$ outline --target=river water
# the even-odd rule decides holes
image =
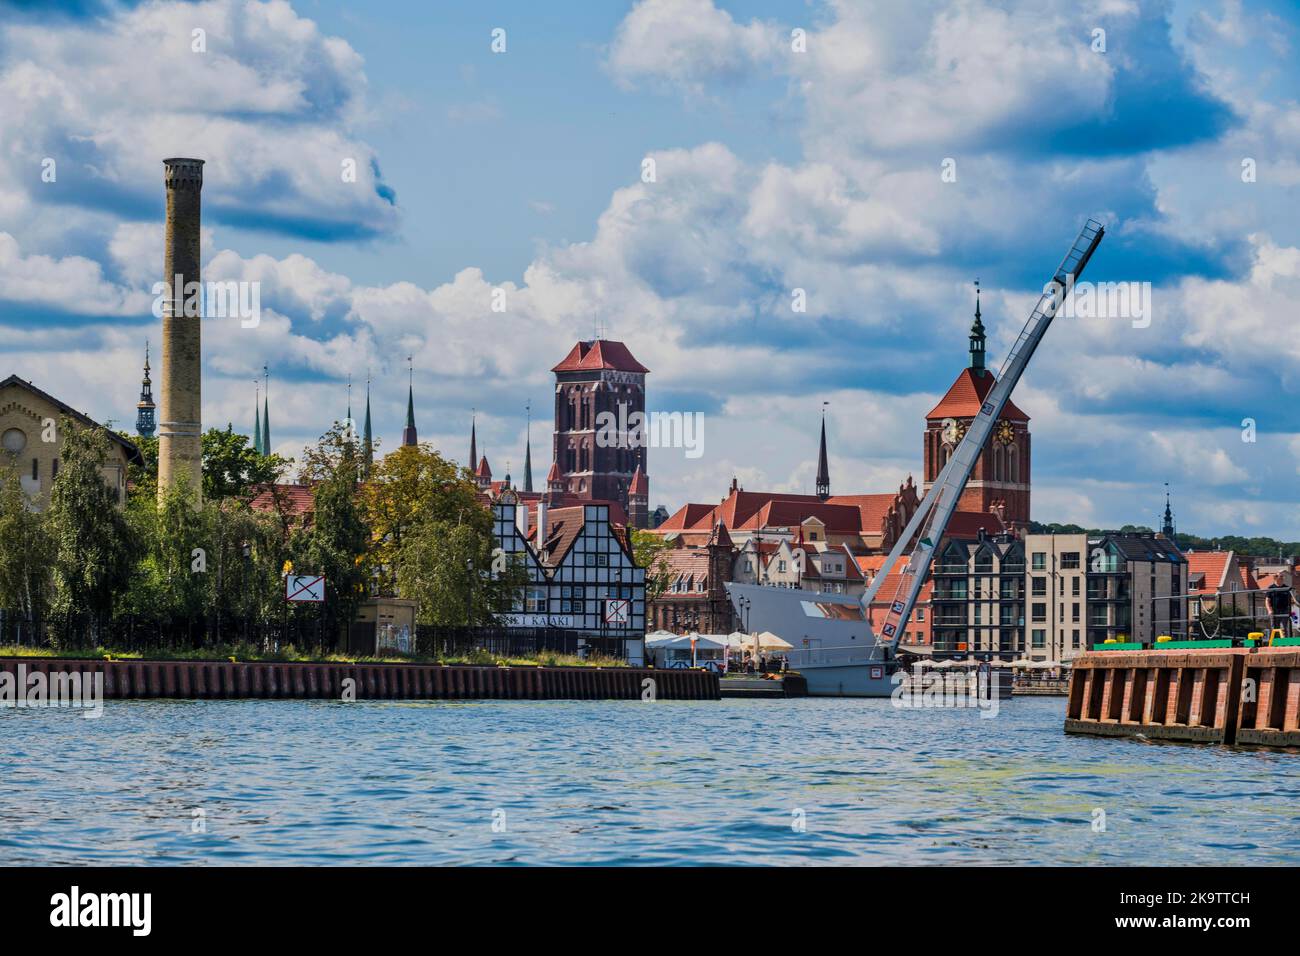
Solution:
[[[100,720],[63,710],[0,710],[0,864],[1117,864],[1300,864],[1300,754],[1065,736],[1062,698],[1017,698],[986,719],[973,710],[899,710],[882,700],[654,702],[109,701]]]

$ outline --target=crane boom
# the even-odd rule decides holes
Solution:
[[[1102,224],[1089,219],[1062,261],[1000,369],[995,382],[953,454],[925,496],[862,599],[863,612],[870,621],[870,605],[893,565],[910,545],[912,549],[879,634],[888,658],[894,655],[937,548],[977,460],[1001,412],[1051,322],[1105,234]],[[919,539],[913,547],[911,542],[919,533]]]

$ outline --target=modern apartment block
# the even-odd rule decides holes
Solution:
[[[1094,645],[1111,638],[1150,644],[1160,635],[1182,634],[1186,603],[1173,597],[1188,594],[1188,560],[1168,538],[1155,534],[1126,535],[1112,534],[1090,541],[1087,574],[1087,601],[1088,643]]]
[[[971,653],[984,657],[1066,663],[1107,638],[1148,643],[1178,627],[1180,602],[1171,598],[1187,593],[1187,561],[1170,540],[1160,535],[1109,534],[1092,540],[1083,534],[1028,534],[1021,540],[1008,535],[982,536],[975,540],[949,540],[939,549],[931,573],[933,583],[932,630],[935,655]]]

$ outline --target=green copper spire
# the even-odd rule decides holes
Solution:
[[[265,451],[262,444],[262,436],[260,420],[260,409],[258,401],[259,396],[255,391],[255,414],[254,437],[254,449],[257,454],[264,455]]]
[[[264,364],[264,380],[265,386],[263,396],[262,433],[262,454],[267,455],[271,454],[271,440],[269,424],[269,371]]]
[[[985,367],[985,344],[986,340],[985,329],[982,323],[979,297],[980,291],[978,278],[975,283],[977,298],[974,322],[971,329],[970,338],[970,369],[982,371]]]
[[[367,383],[366,405],[362,439],[363,469],[363,474],[368,477],[373,460],[373,447],[370,400],[370,379],[368,374]]]
[[[413,446],[418,445],[418,437],[415,423],[413,405],[413,358],[408,355],[408,363],[411,363],[409,373],[410,380],[408,388],[408,407],[405,427],[403,431],[403,437],[402,442],[403,446]]]

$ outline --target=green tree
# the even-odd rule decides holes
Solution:
[[[670,547],[664,540],[662,536],[643,529],[630,529],[634,560],[636,565],[646,569],[646,601],[651,602],[660,596],[671,582],[671,573],[667,557]]]
[[[79,427],[64,415],[58,426],[62,436],[61,467],[52,487],[47,517],[52,546],[53,610],[63,617],[72,634],[81,634],[87,622],[97,626],[108,618],[118,597],[126,590],[130,580],[134,548],[130,528],[114,493],[101,474],[110,452],[107,434],[101,429]]]
[[[443,520],[431,520],[409,529],[397,561],[398,590],[401,596],[418,602],[418,620],[422,623],[447,626],[492,624],[502,615],[520,606],[529,577],[519,556],[508,556],[495,547],[489,524],[486,528],[477,522],[454,523]],[[479,512],[488,513],[480,505]]]
[[[327,600],[313,612],[319,615],[327,639],[332,640],[355,620],[360,605],[367,595],[367,550],[372,537],[364,518],[358,494],[359,455],[355,443],[347,440],[343,426],[336,423],[314,448],[303,453],[314,482],[314,514],[310,525],[296,533],[292,548],[294,565],[299,572],[325,575]]]
[[[38,621],[44,617],[50,594],[50,572],[51,544],[42,515],[31,510],[29,498],[22,489],[16,470],[4,467],[0,472],[0,608],[12,611],[23,617]]]
[[[203,474],[203,492],[205,500],[219,500],[229,498],[250,498],[255,486],[275,483],[292,462],[274,454],[262,455],[248,445],[249,437],[235,432],[229,423],[225,430],[211,428],[202,436]]]
[[[408,536],[416,528],[438,522],[453,525],[468,524],[490,540],[491,514],[478,498],[478,488],[459,468],[426,445],[401,447],[374,464],[369,479],[362,488],[362,499],[367,523],[375,536],[373,570],[381,593],[393,593],[396,587],[399,557]]]

